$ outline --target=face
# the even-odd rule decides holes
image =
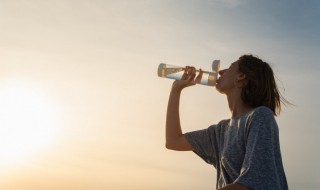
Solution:
[[[233,89],[238,88],[237,83],[241,77],[242,74],[238,72],[239,68],[238,62],[237,61],[233,63],[232,63],[228,69],[220,70],[219,73],[220,77],[219,77],[217,82],[216,89],[221,93],[226,94]]]

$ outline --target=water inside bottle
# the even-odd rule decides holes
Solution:
[[[183,67],[179,67],[162,63],[161,63],[158,68],[158,76],[161,77],[169,78],[179,80],[181,80],[181,78],[184,72],[184,68]]]

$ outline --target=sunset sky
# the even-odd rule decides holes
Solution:
[[[157,68],[160,63],[183,66],[190,65],[210,71],[213,59],[221,59],[221,69],[226,68],[243,54],[253,54],[270,63],[277,77],[280,90],[284,97],[295,105],[284,107],[278,119],[282,156],[290,190],[320,189],[320,175],[319,128],[320,66],[320,0],[282,0],[102,0],[0,0],[0,190],[139,190],[143,189],[164,190],[216,189],[216,170],[191,152],[177,152],[164,149],[164,132],[166,108],[172,80],[157,77]],[[183,91],[181,102],[181,124],[184,132],[202,129],[230,117],[226,98],[211,87],[197,85]]]

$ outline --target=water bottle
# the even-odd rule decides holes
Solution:
[[[183,74],[185,69],[185,67],[170,65],[164,63],[160,63],[158,67],[158,76],[160,77],[178,80],[181,80]],[[220,68],[220,60],[214,60],[212,64],[212,72],[204,71],[203,72],[203,73],[200,84],[210,86],[215,86],[218,77],[218,73]],[[196,70],[196,75],[198,75],[199,74],[199,70]]]

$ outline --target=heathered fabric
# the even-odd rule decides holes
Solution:
[[[242,184],[254,190],[287,190],[288,188],[286,177],[283,167],[280,149],[278,127],[272,112],[269,108],[261,106],[242,116],[220,121],[217,125],[213,125],[206,129],[187,133],[185,135],[188,141],[194,149],[194,152],[209,164],[212,164],[217,170],[217,182],[216,187],[221,188],[229,184],[236,183]]]

